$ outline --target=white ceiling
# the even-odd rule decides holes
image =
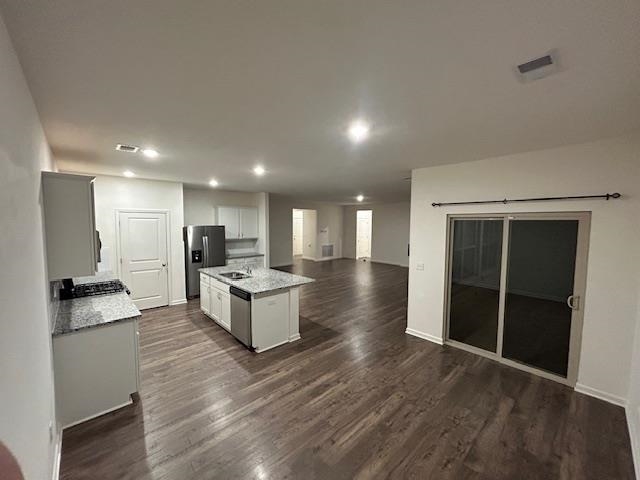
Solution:
[[[411,168],[464,161],[617,135],[640,128],[640,0],[469,0],[465,1],[311,0],[214,1],[122,0],[0,0],[0,8],[11,34],[60,169],[118,175],[131,168],[139,177],[174,180],[203,185],[215,177],[222,188],[290,194],[348,204],[361,192],[372,202],[408,198]],[[514,66],[553,49],[558,51],[562,72],[526,85],[515,80]],[[350,119],[364,117],[372,123],[372,139],[353,147],[344,134]],[[155,161],[113,150],[118,142],[154,147],[162,154]],[[255,163],[262,163],[269,172],[259,180],[250,172]]]

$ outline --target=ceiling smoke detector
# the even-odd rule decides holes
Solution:
[[[550,75],[558,71],[559,69],[556,53],[552,51],[543,56],[531,60],[516,66],[516,74],[519,80],[524,83],[541,79]]]
[[[115,150],[120,151],[131,153],[135,153],[138,152],[139,148],[138,146],[123,144],[117,144]]]

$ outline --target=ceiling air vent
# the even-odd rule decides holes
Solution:
[[[541,57],[536,58],[516,66],[517,75],[520,81],[524,82],[528,82],[540,79],[550,75],[559,70],[555,53],[551,52]]]
[[[131,153],[135,153],[139,150],[138,146],[123,144],[117,144],[115,149],[118,151],[128,152]]]

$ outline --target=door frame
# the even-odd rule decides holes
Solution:
[[[373,208],[361,208],[356,210],[356,236],[355,234],[356,239],[355,246],[355,256],[356,260],[363,258],[372,259],[372,238],[373,216]],[[358,257],[359,225],[358,212],[369,212],[369,244],[368,248],[369,252],[369,257]]]
[[[167,209],[146,209],[124,208],[114,208],[115,218],[116,250],[117,277],[122,278],[121,244],[120,227],[119,217],[120,213],[159,213],[165,215],[166,225],[165,240],[167,248],[167,285],[168,301],[167,306],[173,305],[172,278],[173,269],[171,260],[172,256],[171,241],[171,212]]]
[[[445,344],[497,361],[501,363],[572,387],[576,386],[580,360],[586,290],[589,245],[591,226],[591,211],[586,211],[565,212],[514,212],[463,214],[447,214],[446,221],[445,283],[444,295],[443,338]],[[502,357],[502,350],[508,269],[509,247],[509,224],[510,220],[578,220],[578,232],[576,244],[576,258],[574,272],[574,291],[580,294],[579,310],[572,310],[567,378],[506,358]],[[450,290],[452,270],[453,227],[455,219],[503,220],[498,322],[496,353],[492,352],[454,340],[449,339],[449,326],[451,294]]]

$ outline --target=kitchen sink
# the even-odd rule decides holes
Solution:
[[[249,278],[251,277],[251,275],[241,272],[235,271],[231,271],[233,272],[228,272],[220,273],[220,275],[226,278],[228,278],[232,280],[237,280]]]

